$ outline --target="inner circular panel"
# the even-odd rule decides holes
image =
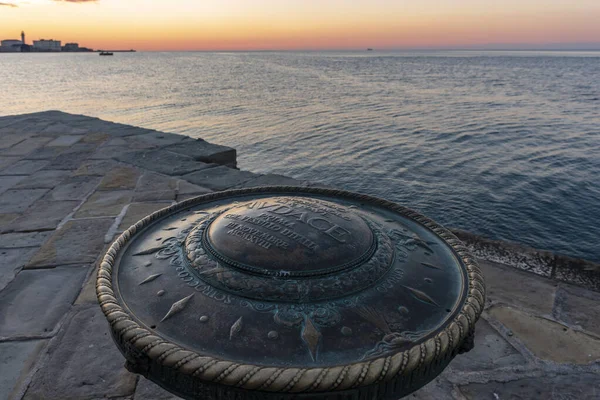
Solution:
[[[213,250],[214,255],[232,266],[260,274],[282,276],[312,276],[334,272],[353,267],[368,258],[374,245],[373,233],[365,221],[346,207],[308,197],[285,197],[281,196],[255,200],[242,203],[222,214],[210,225],[206,238],[209,249]]]

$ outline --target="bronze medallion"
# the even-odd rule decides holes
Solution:
[[[150,215],[126,231],[107,252],[98,275],[97,294],[117,344],[126,357],[129,368],[186,399],[348,398],[393,399],[414,391],[438,375],[453,357],[471,344],[474,325],[483,308],[485,291],[482,277],[473,257],[450,232],[415,212],[385,200],[337,190],[288,187],[269,187],[213,193],[180,203]]]

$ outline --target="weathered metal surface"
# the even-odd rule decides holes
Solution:
[[[127,359],[129,367],[185,398],[393,398],[410,393],[437,375],[458,352],[468,349],[475,323],[484,305],[483,279],[472,257],[453,235],[429,219],[393,203],[358,194],[322,189],[274,187],[223,192],[202,196],[154,213],[126,231],[109,250],[100,269],[97,284],[98,299],[111,325],[115,340]]]

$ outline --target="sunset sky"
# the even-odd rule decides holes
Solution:
[[[18,39],[22,29],[26,32],[28,44],[40,38],[51,38],[95,48],[154,50],[227,50],[344,49],[465,48],[482,45],[563,45],[582,44],[600,48],[600,0],[320,0],[21,0],[0,0],[0,39]]]

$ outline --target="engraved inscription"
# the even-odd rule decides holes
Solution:
[[[323,202],[317,199],[305,200],[298,198],[278,198],[276,201],[283,204],[287,204],[296,207],[302,207],[308,210],[317,214],[321,214],[325,216],[329,215],[333,215],[345,220],[349,221],[352,219],[347,215],[348,211],[345,207],[336,205],[332,203],[327,202]]]
[[[331,205],[326,205],[315,200],[309,201],[305,201],[297,199],[278,198],[275,202],[257,201],[246,204],[247,208],[251,209],[264,210],[272,215],[275,215],[273,219],[261,221],[257,218],[251,218],[247,217],[247,222],[258,224],[274,231],[282,231],[281,226],[276,226],[275,221],[281,225],[291,228],[294,226],[294,221],[299,221],[327,235],[340,243],[346,243],[350,236],[350,232],[326,217],[332,215],[347,221],[352,220],[347,216],[343,214],[347,212],[343,207],[339,207]],[[288,237],[292,237],[295,232],[288,232]],[[284,216],[285,218],[277,218],[277,216]]]
[[[330,221],[324,217],[318,215],[316,216],[307,211],[299,211],[292,206],[280,205],[275,208],[268,210],[270,212],[279,215],[283,215],[288,218],[302,222],[315,229],[329,236],[340,243],[345,243],[350,233],[349,231]]]
[[[228,229],[227,234],[231,236],[236,236],[253,243],[268,250],[273,246],[285,249],[289,248],[289,243],[282,240],[272,235],[250,227],[234,222],[229,222],[226,226]],[[225,217],[227,218],[231,216],[231,214]]]
[[[310,250],[314,251],[318,249],[318,245],[309,239],[293,230],[294,222],[287,221],[282,218],[271,216],[267,214],[262,214],[257,217],[253,217],[234,214],[227,214],[225,218],[256,225],[264,229],[271,230],[273,234],[277,234],[293,240]],[[241,237],[259,245],[264,248],[269,249],[271,245],[264,243],[258,243],[258,239],[254,239],[253,236],[269,242],[277,247],[284,249],[289,249],[289,242],[279,239],[274,236],[240,224],[234,225],[230,222],[226,227],[231,229],[227,234]]]

